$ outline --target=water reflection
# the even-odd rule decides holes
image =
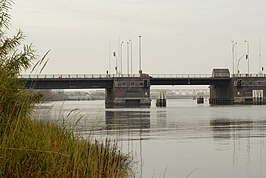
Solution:
[[[106,129],[109,130],[113,130],[132,129],[145,129],[150,128],[150,111],[127,111],[107,110],[106,112],[105,110]]]
[[[105,112],[106,130],[108,130],[107,134],[110,135],[117,135],[113,133],[118,131],[119,135],[124,132],[124,137],[116,138],[116,140],[122,141],[126,142],[124,144],[124,150],[128,150],[126,152],[133,155],[132,156],[132,157],[136,157],[135,158],[140,165],[139,170],[139,177],[142,178],[143,164],[143,155],[142,151],[143,147],[142,144],[143,140],[147,139],[147,136],[141,134],[149,133],[150,131],[151,124],[150,123],[150,110],[146,111],[134,110],[106,110]],[[134,147],[134,141],[138,141],[139,147]],[[134,152],[136,154],[138,151],[138,155],[134,155],[133,154]]]
[[[236,131],[238,131],[248,130],[252,128],[253,121],[249,120],[235,120],[224,118],[219,118],[221,119],[216,119],[210,120],[210,125],[213,131],[213,137],[216,139],[229,139],[233,137],[236,137],[236,133],[239,137],[241,136],[239,132]]]
[[[167,119],[167,113],[164,109],[163,111],[159,110],[158,112],[157,110],[157,127],[160,128],[166,128],[167,126],[166,117]]]
[[[216,141],[227,140],[227,146],[232,148],[232,159],[233,165],[237,165],[240,159],[244,157],[246,162],[249,166],[251,163],[251,156],[255,154],[251,154],[251,149],[253,150],[260,149],[258,156],[260,161],[260,165],[262,165],[263,156],[264,144],[265,133],[266,125],[266,120],[248,120],[220,118],[221,119],[216,119],[210,120],[210,125],[213,132],[213,137]],[[254,147],[251,146],[255,138],[259,139],[259,143]],[[231,139],[232,143],[229,143]],[[240,152],[242,147],[242,153]],[[242,155],[244,151],[244,156]],[[224,142],[219,142],[222,143],[224,144]]]
[[[213,132],[213,137],[216,139],[228,139],[238,137],[236,138],[241,138],[260,137],[264,137],[265,135],[264,130],[265,132],[266,126],[266,120],[248,120],[238,119],[240,120],[234,119],[224,118],[220,118],[218,119],[214,119],[210,120],[210,125]]]

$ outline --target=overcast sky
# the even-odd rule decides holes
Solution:
[[[112,51],[118,51],[119,41],[133,40],[133,72],[138,73],[138,36],[142,35],[142,68],[145,73],[155,74],[210,73],[213,68],[232,68],[232,40],[237,41],[237,58],[245,53],[247,48],[245,40],[249,41],[250,51],[250,73],[257,73],[259,66],[259,38],[261,38],[262,65],[266,66],[266,25],[265,21],[266,13],[266,0],[162,0],[45,0],[17,0],[11,12],[12,16],[12,30],[21,29],[27,35],[27,42],[33,43],[41,57],[47,50],[51,49],[49,56],[50,60],[43,73],[85,73],[89,74],[104,73],[108,70],[109,52],[109,43]],[[244,58],[240,63],[241,74],[247,72],[247,62]],[[123,71],[126,72],[126,45],[123,44]],[[111,55],[111,73],[114,73],[115,59]]]

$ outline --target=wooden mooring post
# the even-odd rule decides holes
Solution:
[[[159,98],[156,99],[156,107],[166,107],[166,92],[160,92]]]

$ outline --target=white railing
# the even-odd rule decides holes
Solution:
[[[149,76],[153,77],[154,78],[230,78],[229,74],[225,73],[226,74],[221,73],[217,73],[213,75],[211,74],[150,74]],[[266,77],[266,74],[232,74],[231,77],[262,77]]]
[[[149,76],[153,78],[210,78],[213,76],[210,74],[150,74]]]
[[[132,74],[134,75],[126,74],[42,74],[38,75],[28,74],[23,74],[25,75],[20,75],[19,78],[25,78],[30,79],[28,78],[39,79],[37,78],[41,79],[52,78],[57,79],[61,79],[78,78],[82,79],[91,78],[106,78],[123,77],[140,77],[140,75],[138,74]]]
[[[241,78],[246,77],[266,77],[266,74],[232,74],[231,77],[243,77]]]
[[[47,78],[62,79],[77,78],[81,79],[92,78],[107,78],[126,77],[139,77],[142,75],[138,74],[132,74],[134,75],[126,74],[42,74],[38,75],[32,74],[23,74],[25,75],[20,75],[19,78],[23,78],[30,79],[28,78],[38,79],[36,78],[43,79]],[[229,78],[229,75],[223,76],[217,76],[219,75],[214,76],[211,74],[150,74],[149,76],[153,78]],[[231,77],[266,77],[266,74],[231,74]],[[141,74],[144,75],[148,75],[146,74]]]

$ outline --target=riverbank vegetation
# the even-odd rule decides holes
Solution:
[[[25,90],[18,79],[18,77],[22,70],[29,69],[36,58],[35,52],[30,45],[22,45],[25,36],[19,30],[16,35],[12,37],[7,37],[6,32],[9,27],[10,17],[8,13],[13,3],[11,0],[2,0],[0,3],[0,177],[127,177],[130,163],[129,157],[121,153],[116,144],[108,140],[103,143],[82,139],[79,135],[51,123],[45,123],[38,121],[32,120],[31,117],[35,104],[40,101],[40,95],[29,90]]]

